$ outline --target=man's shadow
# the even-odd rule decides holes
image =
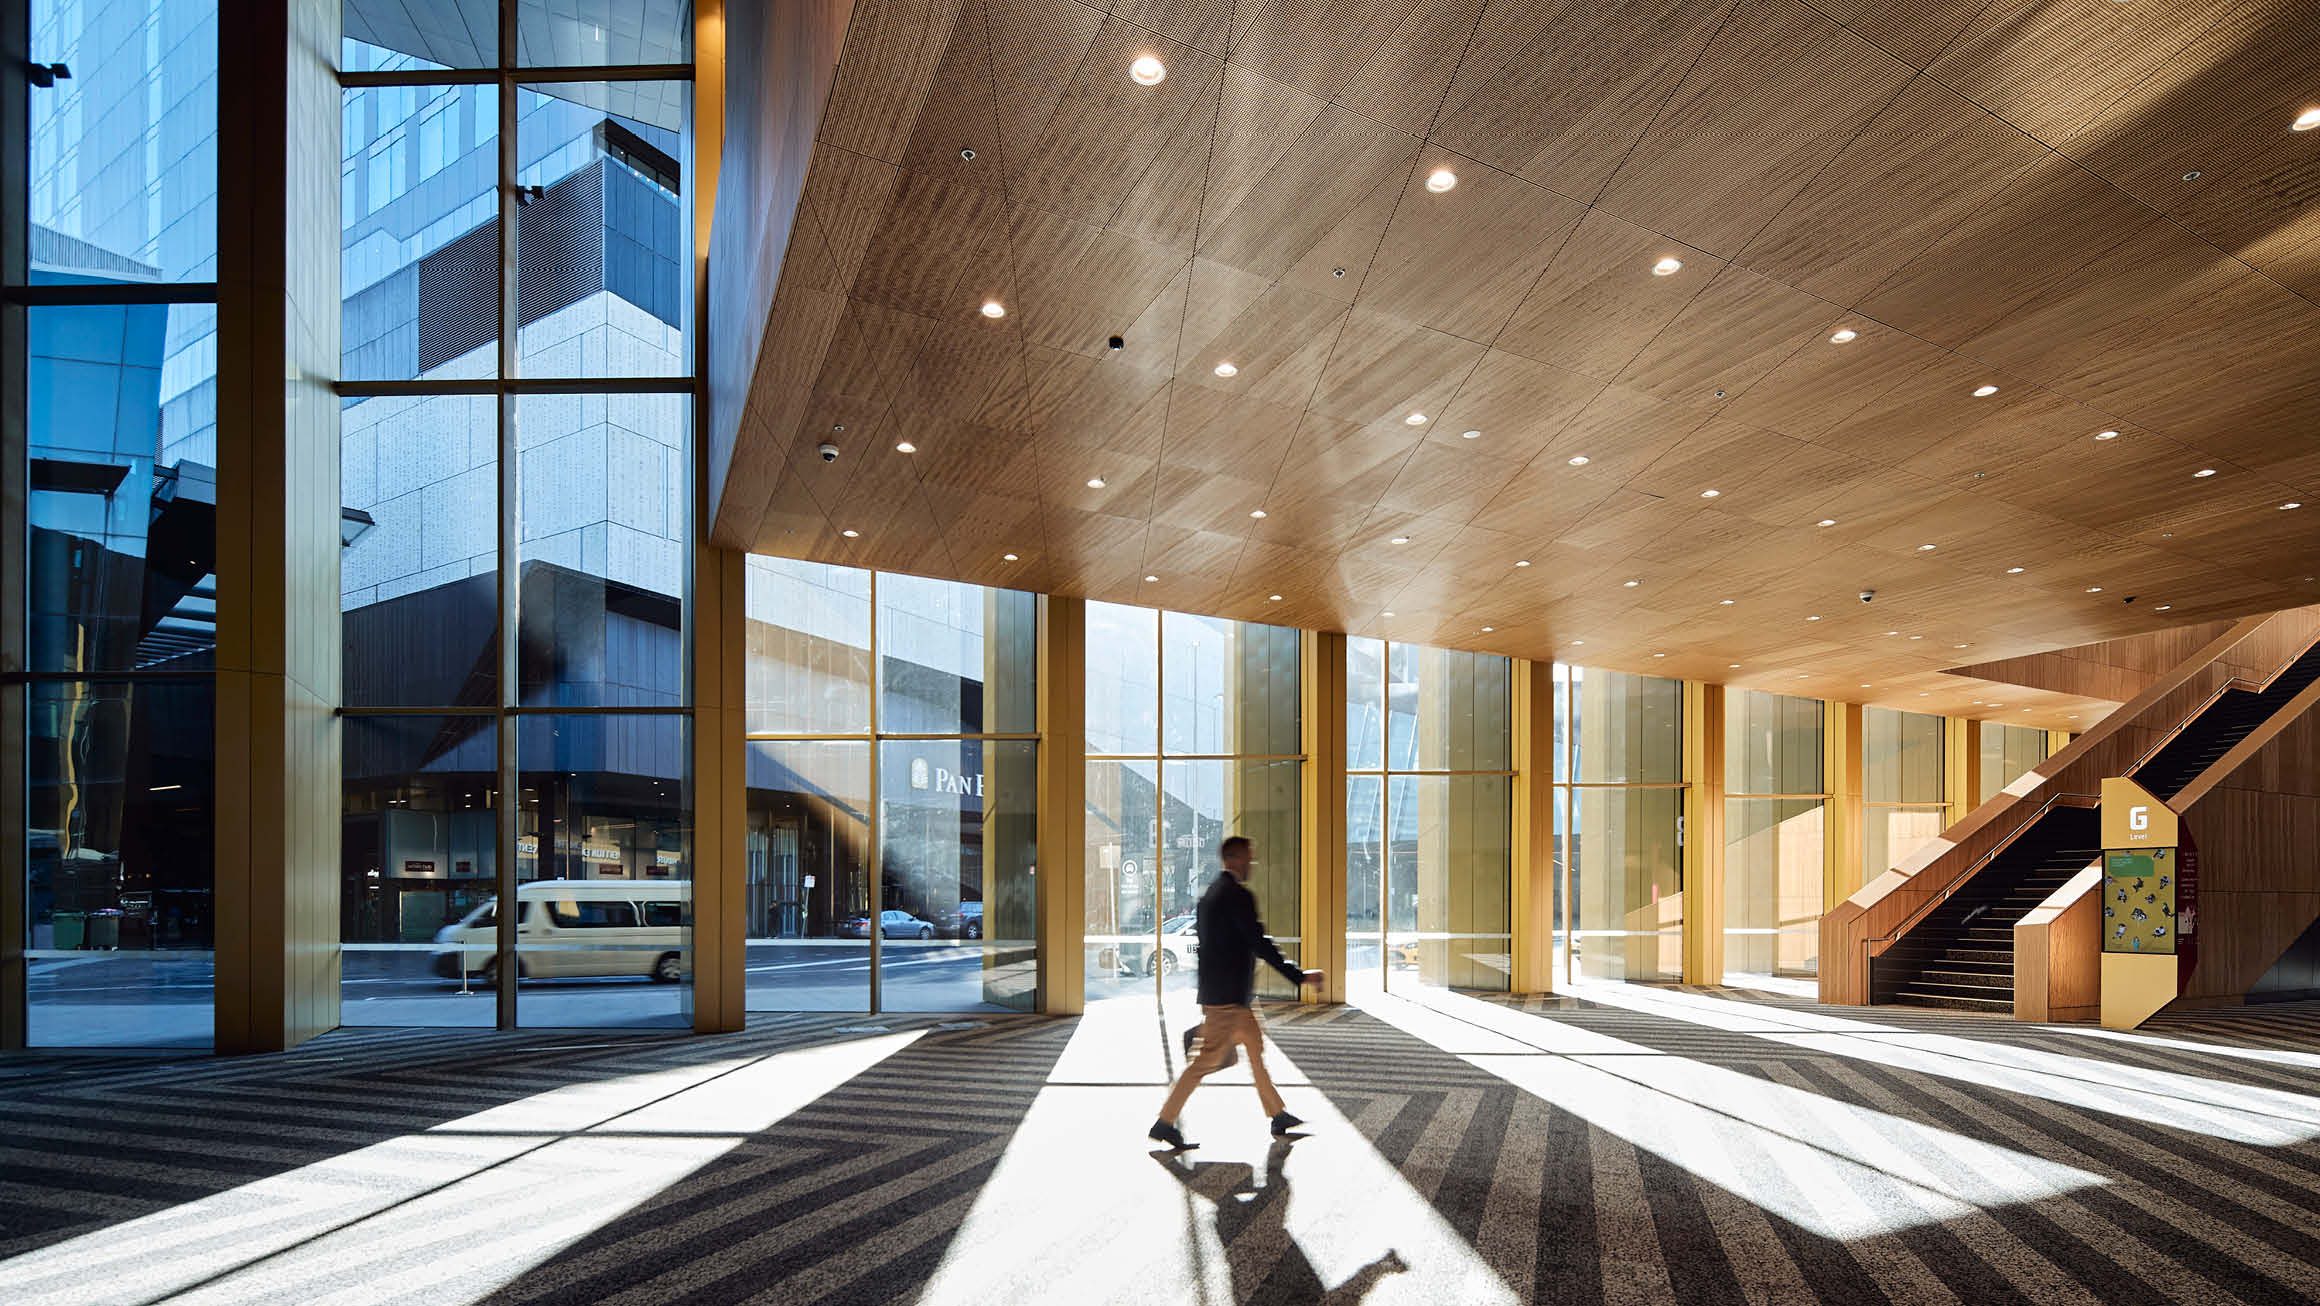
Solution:
[[[1295,1138],[1279,1138],[1269,1148],[1261,1187],[1254,1168],[1245,1162],[1181,1163],[1181,1153],[1154,1152],[1154,1159],[1189,1191],[1207,1198],[1215,1205],[1216,1230],[1231,1273],[1234,1301],[1242,1306],[1357,1306],[1384,1275],[1405,1272],[1409,1265],[1391,1248],[1333,1289],[1327,1288],[1285,1226],[1290,1186],[1284,1167]]]

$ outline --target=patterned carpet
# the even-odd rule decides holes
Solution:
[[[1268,1141],[1247,1087],[1213,1082],[1185,1117],[1202,1150],[1158,1157],[1138,1138],[1177,1054],[1147,1005],[1078,1019],[782,1017],[728,1038],[350,1030],[281,1056],[225,1060],[73,1056],[0,1060],[0,1302],[31,1303],[479,1303],[1326,1302],[2304,1303],[2320,1299],[2320,1004],[2170,1016],[2131,1036],[1939,1013],[1826,1008],[1728,990],[1618,987],[1571,998],[1491,1000],[1435,993],[1267,1012],[1276,1079],[1309,1126],[1303,1140]]]

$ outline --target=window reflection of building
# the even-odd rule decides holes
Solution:
[[[1188,922],[1199,898],[1220,871],[1216,850],[1225,837],[1242,834],[1256,844],[1249,884],[1269,929],[1287,956],[1299,955],[1301,735],[1299,689],[1301,635],[1287,628],[1104,603],[1087,604],[1084,991],[1088,999],[1191,991],[1193,954]],[[1280,997],[1289,992],[1277,977],[1259,973],[1258,991]]]
[[[1033,691],[1038,603],[1032,594],[753,555],[746,584],[747,880],[749,935],[762,942],[805,941],[833,947],[785,964],[850,976],[819,989],[753,982],[751,1004],[774,1009],[826,1005],[858,1010],[868,1004],[873,955],[879,1009],[1029,1008],[1035,979],[1036,725]],[[902,955],[941,939],[942,953]]]
[[[1502,991],[1511,983],[1511,662],[1506,658],[1354,637],[1347,639],[1347,884],[1349,969],[1390,987],[1398,981]]]
[[[1557,843],[1565,975],[1570,978],[1669,980],[1680,978],[1685,899],[1682,872],[1682,682],[1556,663],[1552,671],[1556,697]]]
[[[1876,707],[1864,707],[1862,717],[1863,793],[1864,819],[1863,876],[1865,882],[1904,862],[1948,825],[1949,810],[1946,804],[1946,734],[1943,717]]]
[[[1818,700],[1733,689],[1725,695],[1724,980],[1739,984],[1761,977],[1805,978],[1817,974],[1818,927],[1826,872],[1824,757],[1824,705]]]

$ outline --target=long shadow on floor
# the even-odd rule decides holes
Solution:
[[[1397,1250],[1389,1248],[1334,1288],[1327,1287],[1285,1226],[1291,1187],[1284,1168],[1295,1141],[1284,1137],[1270,1145],[1263,1174],[1245,1162],[1201,1162],[1188,1159],[1190,1154],[1154,1153],[1154,1160],[1189,1191],[1207,1199],[1215,1208],[1215,1234],[1224,1248],[1236,1303],[1253,1306],[1357,1306],[1384,1277],[1406,1272],[1409,1267]]]

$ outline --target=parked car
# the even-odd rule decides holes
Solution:
[[[1163,975],[1194,967],[1197,961],[1198,943],[1194,916],[1189,914],[1166,919],[1161,926],[1159,947],[1146,964],[1146,974],[1156,969]]]
[[[609,881],[544,880],[521,884],[517,893],[518,978],[549,977],[639,976],[673,983],[685,977],[690,961],[691,883],[677,880]],[[481,903],[460,920],[445,926],[435,935],[434,972],[447,980],[469,975],[488,983],[497,971],[497,898]]]
[[[979,901],[966,901],[958,904],[955,909],[942,915],[939,922],[943,935],[962,939],[981,939],[984,934],[984,904]]]
[[[926,940],[934,938],[935,930],[932,924],[900,909],[886,909],[880,913],[880,932],[886,939],[911,938]],[[866,939],[870,937],[870,919],[866,916],[857,916],[841,922],[838,928],[838,937]]]

